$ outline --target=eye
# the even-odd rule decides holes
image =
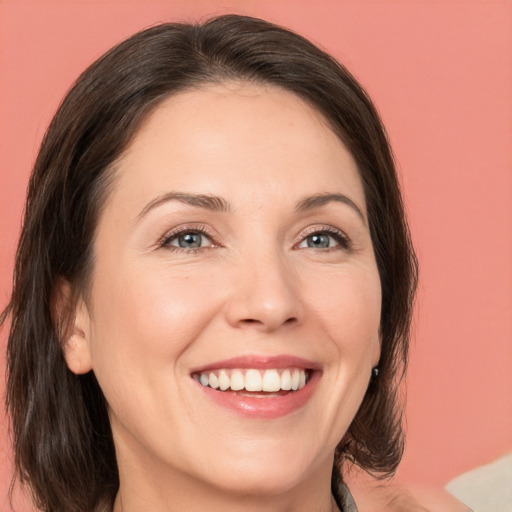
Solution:
[[[162,241],[160,246],[171,249],[195,250],[208,247],[214,247],[215,245],[211,238],[204,232],[198,229],[190,230],[192,229],[187,229],[167,235]]]
[[[349,239],[341,231],[333,230],[320,230],[309,234],[299,243],[298,248],[310,248],[323,250],[328,249],[333,249],[337,248],[344,249],[349,249]]]

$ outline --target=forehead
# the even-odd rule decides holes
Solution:
[[[291,194],[312,193],[311,187],[322,193],[341,187],[350,189],[364,210],[364,195],[356,164],[347,149],[322,115],[295,94],[275,86],[243,83],[223,83],[187,90],[167,98],[150,114],[117,164],[117,183],[114,187],[114,197],[131,192],[130,204],[139,204],[154,195],[172,190],[197,193],[210,193],[218,195],[248,193],[270,197],[273,190],[281,194],[284,185]]]

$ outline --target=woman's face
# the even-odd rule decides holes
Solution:
[[[68,365],[79,374],[92,368],[107,399],[121,476],[133,473],[173,482],[198,481],[213,487],[245,492],[276,493],[327,475],[329,481],[334,448],[346,432],[365,394],[372,368],[379,359],[380,283],[368,227],[363,189],[354,160],[321,116],[293,94],[270,86],[226,84],[191,90],[170,97],[149,117],[116,167],[114,185],[98,223],[90,299],[79,307],[74,338],[67,351]]]

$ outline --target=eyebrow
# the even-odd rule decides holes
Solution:
[[[213,211],[230,211],[231,207],[227,201],[220,197],[207,194],[196,194],[177,192],[168,192],[154,199],[147,204],[136,217],[136,222],[151,210],[169,201],[178,201],[193,206]],[[353,209],[360,217],[366,226],[366,218],[357,204],[348,197],[342,194],[336,193],[325,193],[307,197],[300,201],[295,208],[297,212],[302,212],[323,206],[331,202],[339,202],[347,205]]]
[[[366,218],[362,211],[355,202],[345,195],[337,193],[326,193],[322,194],[317,194],[304,199],[299,202],[296,208],[297,211],[301,212],[320,207],[332,202],[339,202],[347,205],[353,209],[362,220],[365,226],[367,222]]]
[[[170,192],[159,196],[148,203],[137,216],[136,221],[143,217],[145,215],[151,210],[169,201],[178,201],[193,206],[213,211],[229,211],[230,207],[227,201],[219,197],[207,194],[195,194],[176,192]]]

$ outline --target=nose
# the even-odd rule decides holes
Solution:
[[[266,254],[259,257],[246,258],[237,267],[232,285],[232,291],[226,305],[226,317],[229,324],[237,328],[251,328],[264,332],[272,332],[285,325],[297,324],[302,321],[304,309],[298,290],[298,277],[292,268],[276,254]]]

